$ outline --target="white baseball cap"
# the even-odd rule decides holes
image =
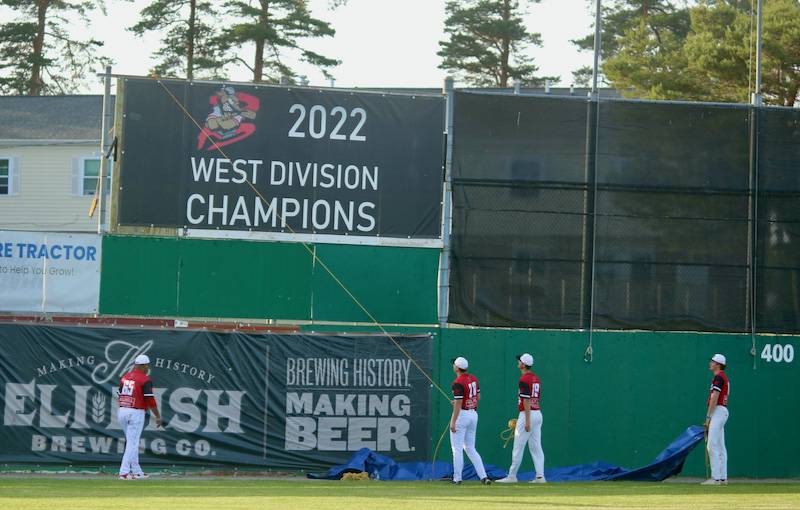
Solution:
[[[463,357],[458,357],[452,360],[453,364],[455,367],[460,369],[465,370],[468,368],[469,364],[467,360]]]
[[[516,358],[518,358],[516,359],[525,365],[525,366],[529,367],[533,366],[534,362],[534,359],[531,354],[527,353],[523,353],[525,354],[518,354]]]
[[[145,365],[150,364],[150,360],[148,356],[144,354],[141,354],[135,358],[134,364],[137,365]]]
[[[723,354],[717,353],[712,356],[711,361],[717,362],[718,363],[722,365],[727,365],[726,358]]]

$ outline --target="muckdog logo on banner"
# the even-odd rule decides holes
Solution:
[[[390,237],[394,245],[438,248],[441,243],[441,203],[443,171],[443,99],[438,96],[410,96],[230,83],[171,82],[162,86],[155,81],[126,78],[122,138],[126,150],[119,163],[120,198],[117,203],[119,225],[173,226],[185,229],[186,237],[217,238],[232,235],[222,231],[247,232],[247,238],[301,241],[296,235],[332,236],[325,241],[348,244],[385,244]],[[341,236],[373,237],[354,241]],[[145,184],[158,181],[157,190]]]
[[[211,110],[206,118],[204,126],[198,135],[197,150],[212,150],[241,141],[256,132],[255,120],[260,106],[260,100],[255,96],[242,92],[237,92],[231,85],[223,85],[209,100]]]

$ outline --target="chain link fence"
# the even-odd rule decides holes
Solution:
[[[800,331],[800,113],[793,110],[703,103],[674,103],[459,93],[455,95],[453,166],[453,229],[450,322],[486,326],[717,331]]]

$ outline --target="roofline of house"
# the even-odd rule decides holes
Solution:
[[[7,142],[31,142],[52,143],[56,142],[61,143],[86,143],[95,142],[100,143],[100,138],[0,138],[0,143]]]
[[[101,139],[20,139],[6,138],[4,139],[0,139],[0,145],[15,144],[25,143],[31,145],[71,145],[94,144],[99,144]]]
[[[40,95],[36,96],[24,95],[0,95],[0,99],[5,98],[23,98],[27,99],[34,98],[53,98],[76,97],[98,97],[102,98],[104,94],[59,94],[57,95]]]

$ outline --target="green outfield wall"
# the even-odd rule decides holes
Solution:
[[[448,327],[435,329],[438,250],[422,249],[328,245],[312,245],[318,256],[381,323],[420,324],[416,327],[388,327],[389,331],[433,334],[436,373],[432,376],[447,391],[453,378],[449,360],[459,354],[469,359],[482,387],[478,447],[486,462],[505,467],[510,463],[510,446],[504,449],[499,434],[516,414],[516,353],[528,351],[536,358],[535,370],[543,380],[543,442],[548,466],[561,466],[602,460],[632,468],[646,464],[689,425],[702,423],[710,377],[706,362],[715,351],[728,356],[731,384],[730,417],[726,431],[729,454],[729,472],[732,477],[800,477],[800,436],[796,431],[800,422],[800,336],[757,336],[754,357],[751,353],[752,341],[749,335],[651,332],[594,332],[592,362],[583,361],[589,338],[587,332]],[[367,317],[301,244],[194,240],[154,237],[104,236],[100,311],[104,314],[332,321],[351,324],[302,326],[305,331],[376,332]],[[434,388],[434,422],[430,442],[435,446],[447,424],[451,405]],[[705,476],[703,448],[697,448],[690,456],[683,474]],[[439,449],[439,459],[451,458],[446,434]],[[527,453],[522,469],[533,469]],[[780,350],[780,362],[773,354]]]
[[[369,318],[344,292],[330,274],[334,274],[378,321],[390,323],[436,323],[436,283],[439,252],[431,249],[336,245],[308,245],[316,254],[316,260],[303,244],[124,236],[104,236],[100,310],[102,314],[117,315],[203,317],[352,322],[371,322]]]
[[[510,463],[511,445],[504,450],[499,435],[509,418],[516,417],[516,386],[519,373],[514,358],[515,353],[530,352],[535,356],[535,372],[542,378],[543,440],[547,466],[562,466],[602,460],[628,467],[644,466],[689,425],[702,423],[705,416],[705,402],[711,378],[707,360],[714,352],[722,352],[729,358],[728,374],[731,381],[730,416],[726,429],[730,477],[800,477],[800,391],[800,361],[768,361],[760,356],[766,344],[783,346],[779,350],[800,353],[800,337],[758,336],[755,357],[751,356],[752,339],[746,335],[634,332],[596,332],[593,336],[593,362],[583,361],[589,334],[578,332],[448,328],[439,333],[439,381],[446,389],[453,379],[450,359],[459,355],[467,357],[480,382],[481,392],[477,446],[485,461],[507,468]],[[703,449],[698,447],[690,456],[683,474],[700,477],[705,475]],[[434,416],[436,441],[447,423],[450,407],[443,397],[434,399],[439,411]],[[444,438],[440,458],[450,457],[448,438]],[[526,452],[523,470],[533,470],[531,458]]]
[[[731,381],[730,416],[726,429],[730,477],[773,478],[800,478],[800,436],[794,431],[800,419],[800,363],[796,355],[791,362],[762,359],[761,355],[767,345],[800,353],[800,336],[757,336],[755,357],[751,355],[752,339],[746,335],[652,332],[595,332],[592,341],[592,362],[584,361],[589,333],[581,332],[448,327],[443,329],[387,327],[388,332],[433,333],[436,373],[433,378],[447,392],[454,377],[449,360],[459,355],[467,357],[481,385],[477,447],[485,462],[507,469],[511,459],[511,442],[505,449],[499,434],[516,415],[517,370],[514,355],[526,351],[535,355],[535,372],[543,379],[543,445],[548,466],[565,466],[602,460],[626,467],[640,467],[651,462],[660,451],[690,425],[702,425],[711,378],[707,358],[719,351],[729,359],[728,375]],[[434,449],[448,424],[452,406],[438,390],[433,389],[433,416],[432,445]],[[682,476],[705,477],[705,456],[701,445],[690,454]],[[440,443],[437,458],[451,460],[449,437],[446,433]],[[303,328],[318,331],[342,331],[342,327],[328,325]],[[522,470],[533,470],[530,455],[526,452]],[[377,331],[366,326],[344,329],[358,332]]]

